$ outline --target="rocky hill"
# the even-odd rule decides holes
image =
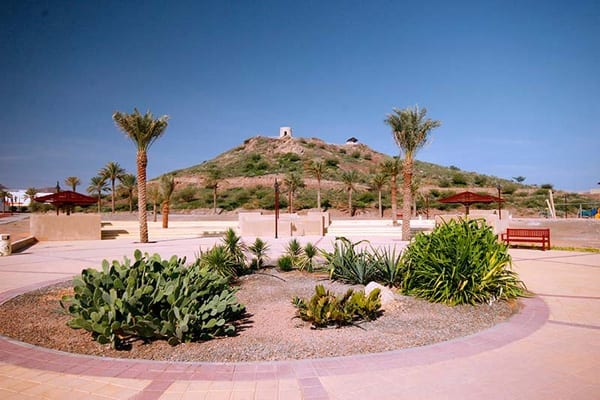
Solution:
[[[301,138],[291,137],[275,138],[256,136],[246,140],[239,146],[223,153],[212,159],[187,168],[169,172],[175,176],[176,190],[174,197],[174,207],[182,209],[208,208],[212,206],[212,191],[208,186],[211,171],[218,173],[218,207],[227,210],[240,208],[253,209],[259,208],[270,209],[274,205],[273,185],[276,178],[281,182],[287,174],[294,172],[301,175],[305,186],[298,191],[295,204],[298,209],[312,208],[316,206],[317,181],[305,171],[305,166],[313,160],[321,160],[327,167],[321,185],[325,207],[346,209],[347,198],[341,178],[343,171],[354,170],[359,176],[354,197],[355,206],[359,211],[371,209],[377,206],[377,191],[371,188],[370,182],[374,174],[379,173],[381,163],[390,157],[360,143],[331,144],[317,138]],[[537,186],[527,185],[496,177],[462,170],[454,166],[445,167],[430,163],[415,161],[415,181],[418,188],[417,208],[423,208],[426,204],[443,211],[458,207],[437,203],[437,199],[465,190],[483,193],[497,194],[497,185],[501,186],[507,206],[512,207],[519,215],[536,215],[543,212],[550,185]],[[389,189],[385,188],[383,204],[389,206]],[[579,195],[570,194],[572,202],[586,200]],[[577,213],[574,204],[568,212]],[[282,206],[286,206],[286,198],[282,196]]]

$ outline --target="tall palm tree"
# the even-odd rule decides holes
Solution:
[[[308,164],[306,165],[305,170],[312,176],[316,179],[318,184],[317,193],[317,208],[321,211],[321,181],[324,175],[326,169],[326,165],[323,161],[319,160],[313,160]]]
[[[132,174],[123,174],[120,180],[120,185],[121,189],[125,191],[127,194],[129,202],[129,209],[130,213],[133,212],[133,203],[134,191],[137,184],[138,190],[138,197],[139,195],[139,185],[137,181],[136,176]],[[138,201],[138,208],[139,206],[139,199]]]
[[[359,177],[358,173],[354,170],[349,170],[347,171],[343,171],[341,175],[341,179],[344,184],[346,192],[348,193],[348,201],[349,215],[353,217],[353,211],[352,196],[353,192],[356,188],[355,184],[358,182]]]
[[[388,178],[386,174],[380,172],[375,174],[371,176],[371,188],[378,191],[378,205],[379,215],[381,219],[383,217],[382,198],[382,192],[383,188],[387,182]]]
[[[157,206],[161,201],[161,193],[160,189],[159,184],[149,184],[147,188],[147,194],[149,199],[152,204],[153,214],[153,222],[157,222]]]
[[[215,167],[208,170],[208,175],[206,179],[206,184],[204,185],[208,188],[213,189],[213,213],[217,214],[216,213],[217,203],[217,190],[219,186],[220,181],[222,177],[222,171]]]
[[[402,234],[402,240],[410,240],[410,223],[412,199],[411,189],[413,172],[414,156],[427,142],[430,131],[441,125],[440,121],[425,118],[427,109],[416,106],[413,109],[409,108],[401,110],[395,108],[392,114],[389,114],[384,122],[391,127],[394,139],[400,151],[404,155],[403,162],[403,211]]]
[[[119,163],[110,161],[112,162],[107,163],[105,167],[102,168],[99,172],[100,175],[111,181],[111,211],[114,215],[115,209],[115,184],[116,180],[122,178],[120,177],[126,173],[125,169],[120,166]]]
[[[163,201],[161,206],[162,220],[162,228],[168,228],[169,215],[170,209],[170,200],[174,190],[175,186],[175,181],[173,175],[162,175],[160,182],[160,188]]]
[[[140,228],[140,242],[144,243],[148,242],[147,212],[146,209],[146,184],[147,150],[157,139],[163,135],[168,125],[169,116],[165,115],[155,120],[150,110],[143,116],[136,108],[132,114],[126,114],[119,112],[113,113],[113,119],[118,127],[135,143],[137,150],[136,162],[137,168],[138,194],[139,224]]]
[[[39,203],[35,203],[34,199],[39,191],[35,188],[31,187],[32,188],[28,188],[25,192],[25,198],[29,199],[30,200],[29,205],[29,210],[32,212],[37,211]]]
[[[74,192],[76,191],[76,187],[81,183],[79,178],[74,176],[69,176],[71,177],[67,177],[64,182],[65,184],[66,185],[71,187]]]
[[[94,194],[98,197],[98,204],[97,202],[98,209],[98,213],[102,212],[101,211],[102,194],[108,190],[108,185],[106,181],[106,177],[102,175],[97,175],[99,176],[91,177],[90,184],[87,189],[87,193]]]
[[[293,211],[293,202],[297,189],[304,186],[304,183],[301,175],[294,172],[290,172],[285,176],[284,180],[284,184],[287,188],[288,194],[288,212],[291,214]]]
[[[381,171],[384,175],[390,179],[391,204],[392,220],[393,225],[397,225],[397,182],[398,176],[402,169],[398,158],[394,157],[394,158],[389,159],[380,164]]]

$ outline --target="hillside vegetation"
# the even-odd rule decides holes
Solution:
[[[294,210],[315,208],[318,182],[305,168],[313,159],[323,162],[326,167],[321,181],[322,203],[323,208],[334,208],[348,212],[348,193],[341,175],[346,171],[355,170],[357,174],[353,192],[353,207],[356,213],[374,212],[378,204],[378,192],[371,183],[373,176],[381,171],[380,164],[391,157],[376,151],[363,144],[331,144],[316,138],[273,138],[258,136],[245,140],[243,144],[201,164],[167,173],[175,176],[176,188],[172,201],[174,209],[212,208],[215,182],[217,186],[217,206],[219,210],[250,209],[274,209],[274,183],[276,178],[281,185],[280,206],[287,207],[287,191],[283,181],[288,174],[294,173],[301,177],[303,184],[295,193]],[[428,204],[430,210],[449,211],[463,206],[441,204],[436,200],[464,190],[497,195],[497,185],[500,185],[505,201],[504,207],[519,215],[538,215],[543,212],[551,185],[533,186],[474,172],[464,171],[455,166],[445,167],[425,162],[415,161],[415,200],[417,212],[424,213]],[[567,200],[571,205],[567,211],[574,215],[578,210],[577,202],[589,202],[590,198],[578,194],[570,193]],[[384,208],[390,208],[389,188],[387,184],[382,190]],[[565,193],[556,193],[557,210],[561,212],[560,204]],[[482,204],[471,208],[496,208],[495,204],[488,205]],[[401,175],[398,180],[398,189],[401,181]],[[159,177],[150,183],[156,184]]]

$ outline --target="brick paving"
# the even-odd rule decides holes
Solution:
[[[354,399],[596,399],[600,398],[600,254],[515,249],[511,251],[517,272],[537,296],[522,300],[524,308],[509,320],[477,334],[433,345],[383,353],[336,358],[270,362],[232,363],[194,363],[115,359],[76,355],[45,349],[0,337],[0,398],[7,399]],[[137,248],[167,257],[173,254],[190,258],[202,248],[212,245],[218,238],[169,238],[142,245],[129,239],[71,242],[43,242],[12,256],[0,258],[0,301],[51,283],[70,278],[84,267],[99,266],[102,259],[121,259]],[[319,242],[320,247],[330,247],[329,238],[300,238],[302,242]],[[281,251],[289,239],[270,239],[273,251]],[[376,245],[403,244],[394,239],[372,238]]]

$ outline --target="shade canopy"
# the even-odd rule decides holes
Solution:
[[[465,205],[466,209],[466,214],[469,215],[469,205],[477,203],[498,203],[504,201],[499,197],[488,195],[483,195],[475,193],[469,191],[465,191],[439,200],[439,202],[444,203],[452,203],[461,204]]]
[[[58,207],[66,206],[87,205],[96,204],[98,200],[96,198],[85,195],[72,191],[60,191],[60,192],[38,197],[34,198],[34,200],[42,203],[46,203],[54,205]]]

